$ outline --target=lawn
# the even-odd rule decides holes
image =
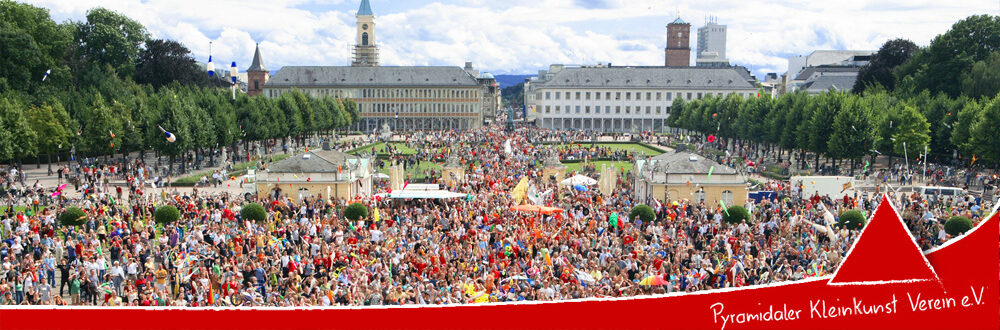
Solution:
[[[25,209],[25,207],[23,206],[14,206],[14,211],[17,212],[23,212]],[[6,206],[0,206],[0,213],[3,213],[7,211],[8,207]]]
[[[387,146],[385,142],[378,142],[378,143],[366,145],[352,150],[348,151],[348,153],[353,154],[357,154],[361,152],[371,151],[373,147],[378,155],[388,155]],[[398,151],[405,155],[412,155],[418,153],[415,149],[408,147],[405,143],[397,142],[390,142],[389,145],[393,146]]]
[[[210,171],[201,171],[175,180],[174,183],[183,184],[193,184],[198,182],[202,176],[210,176],[212,172]],[[241,162],[233,165],[233,169],[228,173],[233,176],[239,176],[245,174],[247,169],[258,164],[258,161],[252,161],[250,162]],[[278,154],[273,156],[271,163],[278,162],[291,156],[291,154]]]
[[[629,150],[635,153],[643,153],[648,156],[656,156],[662,154],[662,152],[637,143],[582,143],[581,146],[587,148],[596,147],[607,148],[614,151],[623,150]],[[557,146],[561,148],[568,146],[567,144],[561,144]]]
[[[432,162],[425,161],[420,163],[420,165],[411,167],[407,167],[404,172],[409,178],[414,179],[424,179],[424,175],[423,171],[428,170],[434,170],[440,172],[443,166],[444,165]],[[378,172],[388,175],[389,173],[389,165],[381,169],[378,169]]]
[[[623,169],[628,172],[632,171],[633,167],[632,163],[624,161],[594,161],[590,162],[596,168],[599,173],[602,165],[606,165],[610,166],[614,165],[616,169]],[[564,164],[567,168],[567,172],[578,171],[585,164],[582,162],[575,163],[568,163]]]

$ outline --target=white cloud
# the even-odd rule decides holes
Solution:
[[[998,5],[994,0],[964,0],[945,2],[930,0],[853,0],[829,1],[785,0],[685,0],[666,2],[659,0],[508,0],[504,1],[464,0],[427,2],[416,0],[371,0],[376,18],[383,65],[458,65],[472,60],[479,69],[496,73],[530,73],[554,63],[590,64],[609,61],[618,65],[663,65],[664,25],[675,18],[677,12],[696,29],[709,14],[728,26],[727,55],[733,63],[753,67],[755,73],[785,71],[789,54],[806,54],[817,49],[876,49],[888,39],[903,37],[925,46],[934,36],[947,30],[956,21],[973,14],[997,13]],[[114,0],[92,1],[66,0],[31,0],[27,2],[50,9],[55,19],[83,20],[86,10],[99,5],[125,14],[144,24],[154,37],[176,39],[187,46],[198,60],[207,60],[209,40],[213,42],[213,55],[220,64],[235,60],[243,70],[249,66],[255,42],[260,42],[266,65],[273,70],[285,65],[349,65],[355,30],[355,13],[359,0],[305,0],[283,1],[259,0]]]

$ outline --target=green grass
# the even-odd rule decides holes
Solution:
[[[632,163],[624,161],[593,161],[589,163],[596,168],[599,173],[602,165],[607,165],[609,166],[614,165],[616,169],[623,169],[628,172],[632,171],[634,165]],[[585,165],[582,161],[577,163],[569,163],[565,164],[567,168],[567,172],[577,171]]]
[[[14,212],[22,212],[26,209],[25,208],[24,206],[14,206]],[[0,206],[0,213],[3,213],[7,211],[8,207],[6,206]]]
[[[177,179],[172,183],[181,184],[194,184],[200,181],[201,176],[210,176],[213,171],[202,171]],[[246,173],[249,168],[255,166],[259,163],[255,160],[250,162],[241,162],[233,165],[233,169],[228,174],[231,176],[240,176]],[[273,156],[271,163],[279,162],[291,156],[291,154],[279,154]]]
[[[614,151],[627,150],[637,154],[642,153],[648,156],[656,156],[662,154],[662,152],[637,143],[582,143],[581,146],[586,148],[597,147],[605,148]],[[568,144],[561,144],[557,146],[561,148],[569,146]]]
[[[346,153],[355,154],[372,151],[373,146],[377,155],[389,155],[387,146],[385,142],[378,142],[378,143],[366,145],[361,147],[350,150]],[[388,143],[398,151],[404,155],[412,155],[418,153],[415,149],[408,147],[405,143],[397,142]]]
[[[423,171],[428,170],[434,170],[440,172],[443,166],[442,164],[430,162],[422,162],[417,166],[407,167],[404,172],[409,178],[416,179],[423,179]],[[386,167],[378,170],[378,172],[388,175],[390,166],[386,166]]]

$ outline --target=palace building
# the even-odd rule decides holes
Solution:
[[[480,127],[494,115],[499,107],[499,90],[492,75],[474,70],[470,61],[465,63],[465,67],[453,66],[380,66],[379,47],[376,37],[375,15],[368,0],[362,0],[357,15],[357,42],[354,46],[351,66],[284,66],[272,76],[265,68],[261,59],[259,48],[255,51],[252,67],[248,71],[248,91],[250,95],[260,94],[273,98],[292,90],[296,89],[313,96],[326,96],[350,99],[357,103],[361,117],[360,122],[354,123],[352,129],[368,133],[387,125],[393,130],[428,130],[471,129]]]

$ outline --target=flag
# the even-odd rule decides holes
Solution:
[[[977,155],[974,154],[972,158],[972,160],[970,164],[970,167],[974,165],[974,164],[978,159]]]
[[[208,295],[208,305],[214,305],[215,302],[214,295],[213,285],[210,284],[209,286]]]
[[[714,171],[714,166],[711,166],[708,172],[707,176],[706,181],[710,180],[710,178],[712,174]]]
[[[726,206],[722,200],[719,200],[719,202],[723,210],[728,217],[729,215],[728,210]]]
[[[842,185],[842,188],[841,193],[842,193],[849,189],[853,188],[852,182],[848,181]]]
[[[516,204],[520,205],[526,197],[526,193],[528,188],[528,183],[527,176],[523,176],[517,185],[510,191],[512,198]]]

